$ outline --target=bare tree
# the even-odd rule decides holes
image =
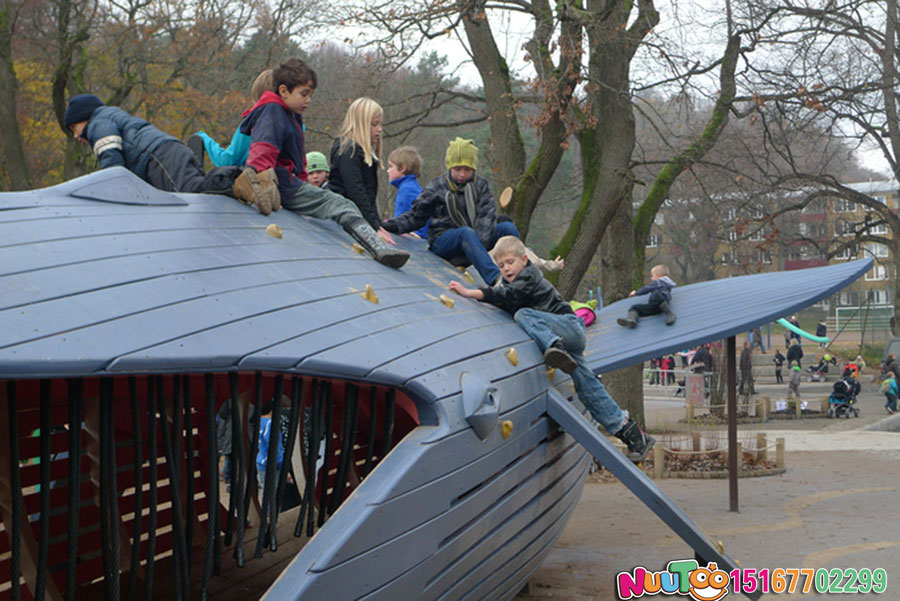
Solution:
[[[24,5],[10,0],[0,0],[0,143],[5,171],[11,188],[15,190],[30,188],[30,173],[25,156],[23,140],[17,117],[17,96],[18,82],[15,69],[13,51],[13,37],[20,14]]]

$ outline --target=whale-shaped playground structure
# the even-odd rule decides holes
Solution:
[[[683,512],[587,422],[564,373],[548,373],[538,348],[504,311],[458,297],[440,298],[460,272],[411,239],[399,241],[413,255],[402,271],[387,268],[354,251],[351,240],[334,224],[282,211],[267,217],[225,196],[170,194],[152,188],[122,168],[112,168],[41,190],[0,195],[0,519],[0,599],[247,599],[286,600],[509,599],[519,591],[558,539],[580,496],[593,453],[702,557],[728,570],[734,566]],[[676,288],[672,303],[679,321],[667,328],[661,319],[645,319],[635,331],[614,325],[629,301],[607,305],[589,329],[588,361],[597,374],[707,341],[718,340],[801,309],[840,290],[871,268],[871,259],[827,267],[732,278]],[[275,406],[265,471],[257,475],[258,411],[272,397]],[[228,492],[218,478],[221,434],[231,439],[232,480]],[[301,504],[279,513],[293,486]],[[278,466],[278,439],[287,460]]]

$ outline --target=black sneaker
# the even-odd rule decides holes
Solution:
[[[628,423],[617,432],[615,436],[624,442],[628,448],[627,456],[632,462],[637,463],[642,461],[655,444],[655,438],[643,432],[638,425],[633,419],[629,419]]]
[[[563,348],[561,344],[557,341],[544,352],[545,363],[553,368],[557,368],[567,374],[572,374],[577,367],[577,363],[569,353]]]

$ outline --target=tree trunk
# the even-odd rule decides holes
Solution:
[[[516,108],[511,86],[511,80],[508,65],[497,47],[484,11],[484,2],[476,2],[469,7],[463,20],[465,30],[472,52],[473,60],[482,79],[487,107],[490,120],[491,139],[487,150],[493,167],[495,188],[498,192],[508,186],[515,186],[525,167],[526,156],[524,142],[521,136],[516,114]]]
[[[23,140],[17,118],[17,79],[14,67],[11,44],[14,19],[13,8],[10,2],[3,0],[0,4],[0,143],[5,168],[11,189],[20,190],[31,188],[28,166],[25,157]]]
[[[624,298],[633,289],[630,276],[633,257],[631,245],[634,238],[631,203],[625,201],[606,230],[601,247],[601,282],[605,304]],[[604,375],[604,382],[613,398],[643,427],[645,422],[644,416],[642,364],[636,364]]]

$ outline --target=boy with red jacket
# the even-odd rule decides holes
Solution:
[[[251,137],[251,144],[246,164],[256,172],[261,184],[247,194],[238,194],[239,198],[257,207],[260,212],[266,215],[282,206],[297,213],[323,219],[332,219],[340,225],[380,263],[399,269],[410,258],[407,252],[388,246],[363,218],[355,204],[349,200],[333,192],[307,183],[302,113],[306,110],[317,84],[316,72],[300,58],[291,58],[273,70],[274,92],[266,90],[255,105],[245,113],[240,127],[241,132]]]

